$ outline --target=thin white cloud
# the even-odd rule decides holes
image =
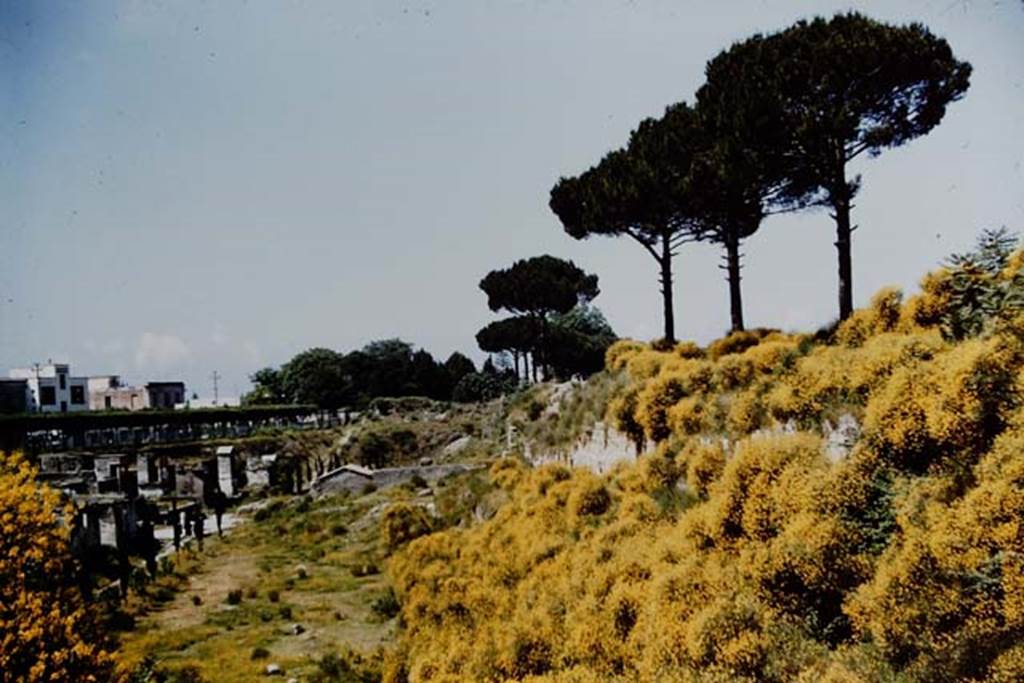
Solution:
[[[226,330],[222,325],[218,324],[215,327],[211,335],[211,341],[214,346],[226,346],[230,340]]]
[[[161,370],[173,367],[183,362],[191,356],[191,351],[188,345],[179,337],[171,334],[144,332],[141,336],[135,354],[135,364],[140,369],[148,369]]]

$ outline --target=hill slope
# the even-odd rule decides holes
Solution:
[[[1019,255],[997,272],[975,274],[977,287],[1006,295],[999,306],[965,311],[962,273],[939,271],[923,281],[923,293],[904,303],[898,291],[886,290],[833,333],[814,336],[758,332],[736,333],[703,349],[685,343],[663,352],[637,342],[619,342],[608,354],[609,371],[626,374],[608,408],[615,425],[650,451],[635,464],[619,466],[605,476],[553,463],[531,470],[513,458],[494,465],[491,478],[510,493],[508,502],[488,521],[419,538],[392,559],[388,568],[402,606],[403,632],[386,668],[385,680],[438,681],[1008,681],[1024,679],[1024,413],[1020,408],[1024,323],[1011,293],[1020,289]]]

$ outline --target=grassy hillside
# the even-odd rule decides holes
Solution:
[[[241,682],[262,676],[269,664],[277,664],[287,676],[316,681],[379,681],[384,648],[393,642],[399,609],[388,579],[380,572],[392,547],[422,533],[463,523],[496,505],[496,495],[483,473],[469,473],[441,480],[431,487],[422,482],[354,496],[334,495],[314,499],[302,496],[269,498],[243,511],[247,521],[222,539],[210,538],[201,553],[190,547],[166,562],[157,581],[140,586],[124,609],[136,618],[120,635],[119,657],[124,669],[142,680]],[[423,525],[413,529],[400,513],[411,509]]]
[[[469,528],[455,528],[414,540],[387,566],[401,604],[403,628],[384,669],[388,681],[1015,681],[1024,679],[1024,417],[1021,407],[1024,319],[1020,318],[1020,255],[990,267],[943,270],[926,277],[920,294],[904,302],[898,291],[886,290],[837,329],[809,336],[763,331],[733,334],[703,349],[687,343],[662,351],[637,342],[620,342],[608,353],[609,370],[626,373],[609,406],[610,419],[649,451],[638,462],[603,476],[550,464],[532,471],[513,458],[496,463],[490,474],[510,498],[493,518]]]

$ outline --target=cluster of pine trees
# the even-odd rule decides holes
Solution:
[[[849,177],[849,162],[863,155],[874,156],[929,132],[943,119],[947,105],[961,97],[968,87],[971,65],[956,59],[948,43],[919,24],[891,26],[854,13],[799,22],[777,33],[755,35],[724,50],[707,64],[704,83],[697,92],[694,105],[684,101],[668,107],[663,117],[641,121],[624,148],[608,153],[598,164],[576,177],[562,178],[550,192],[550,205],[571,237],[583,240],[593,235],[627,236],[639,244],[658,264],[664,308],[664,340],[675,343],[672,282],[674,257],[686,242],[705,241],[722,246],[729,285],[732,330],[744,329],[741,284],[741,245],[771,214],[825,206],[834,218],[839,280],[839,318],[845,320],[853,311],[851,239],[853,201],[861,185],[860,177]]]
[[[615,334],[599,310],[590,304],[599,292],[597,275],[586,273],[570,261],[546,255],[516,261],[511,267],[491,271],[480,283],[492,311],[507,311],[511,316],[492,322],[475,335],[479,346],[485,352],[511,355],[514,374],[524,381],[555,378],[564,380],[576,376],[586,377],[603,369],[605,350],[617,339]]]

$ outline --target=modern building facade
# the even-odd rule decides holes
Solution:
[[[26,381],[28,389],[28,411],[33,412],[72,412],[85,411],[89,409],[87,377],[71,377],[68,364],[51,364],[37,365],[32,368],[12,370],[9,374],[11,379]]]
[[[72,378],[68,364],[50,364],[36,365],[31,368],[10,370],[10,378],[0,383],[0,412],[65,412],[117,410],[133,411],[147,409],[170,410],[185,402],[185,384],[181,382],[151,382],[142,387],[123,385],[118,375],[109,375]]]
[[[176,405],[185,403],[185,386],[183,382],[150,382],[145,385],[145,390],[148,401],[148,407],[166,410],[174,409]]]

